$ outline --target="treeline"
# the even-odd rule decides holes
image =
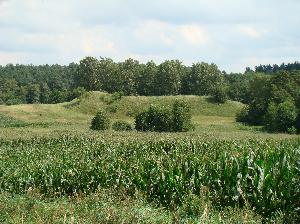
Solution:
[[[219,69],[217,65],[205,63],[195,63],[191,66],[186,66],[177,60],[167,60],[159,64],[152,61],[145,63],[140,63],[138,60],[128,59],[122,62],[116,62],[108,58],[102,58],[86,57],[79,62],[79,64],[73,63],[66,66],[58,65],[42,65],[38,66],[30,65],[12,65],[0,66],[0,104],[41,103],[57,103],[71,100],[77,97],[85,91],[105,91],[109,93],[113,93],[117,92],[126,95],[143,95],[148,96],[152,95],[156,96],[165,95],[211,95],[217,102],[222,103],[229,99],[249,104],[254,100],[255,96],[256,87],[261,85],[257,81],[257,76],[262,76],[267,79],[283,71],[300,70],[298,62],[275,66],[257,66],[254,72],[249,67],[244,74],[227,74]],[[277,67],[279,67],[278,72],[275,72]]]
[[[84,87],[87,91],[94,90],[105,91],[110,93],[117,92],[123,92],[124,95],[157,95],[155,96],[164,95],[193,94],[198,95],[211,95],[217,87],[224,83],[224,78],[221,72],[215,64],[197,63],[190,67],[184,66],[179,60],[167,60],[158,65],[151,61],[145,64],[140,63],[136,60],[128,59],[121,63],[117,63],[110,59],[106,58],[99,59],[88,57],[80,61],[77,77],[78,85]]]
[[[296,61],[297,62],[292,63],[288,63],[288,64],[283,63],[280,65],[275,64],[273,65],[267,64],[269,65],[263,65],[255,66],[255,72],[268,73],[276,73],[282,71],[286,71],[290,72],[296,70],[300,70],[300,63]],[[246,72],[248,72],[252,70],[248,67],[247,69],[246,67]]]
[[[224,75],[215,64],[201,63],[197,63],[190,67],[183,65],[179,60],[168,60],[158,65],[152,61],[144,64],[136,60],[130,59],[118,63],[108,58],[102,58],[98,59],[91,57],[86,57],[77,64],[73,63],[67,66],[55,65],[43,65],[39,66],[29,65],[12,65],[0,66],[0,104],[41,103],[57,103],[72,100],[85,90],[88,91],[105,91],[109,93],[119,92],[125,95],[141,95],[150,96],[187,94],[200,95],[211,95],[215,94],[220,101],[225,101],[225,82]]]
[[[31,65],[15,65],[9,64],[5,66],[0,66],[0,104],[6,104],[8,105],[26,103],[58,103],[72,100],[82,94],[84,90],[83,88],[79,88],[75,83],[75,75],[78,68],[77,64],[72,63],[68,66],[54,65],[41,65],[37,66]]]

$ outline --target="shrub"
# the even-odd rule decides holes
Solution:
[[[114,102],[115,101],[121,100],[124,95],[125,94],[121,91],[119,92],[115,92],[111,95]]]
[[[249,124],[256,125],[264,125],[264,119],[266,112],[267,114],[268,107],[267,103],[265,101],[259,100],[255,100],[250,103],[248,109],[247,121]]]
[[[131,124],[125,121],[119,120],[121,121],[117,121],[112,124],[112,129],[116,131],[131,131],[132,129],[132,128]]]
[[[110,120],[107,114],[103,111],[98,111],[95,117],[92,120],[90,129],[91,128],[93,130],[105,130],[109,129],[110,125]]]
[[[185,102],[177,101],[174,104],[172,109],[160,106],[151,106],[148,110],[137,115],[135,119],[135,126],[136,130],[141,131],[147,131],[168,132],[173,132],[171,131],[179,132],[191,130],[193,126],[191,122],[191,117],[190,108]]]
[[[154,106],[152,104],[148,110],[137,115],[135,119],[135,126],[136,130],[141,131],[150,131],[165,132],[172,131],[172,113],[170,109],[165,107],[159,106]]]
[[[248,111],[249,113],[249,108],[246,106],[242,108],[236,115],[236,121],[238,122],[247,123],[249,120],[248,115],[249,117]]]
[[[192,116],[191,117],[190,106],[185,102],[176,100],[173,106],[172,112],[173,120],[173,131],[178,132],[182,132],[191,130],[193,127],[191,120]]]
[[[222,104],[226,102],[228,98],[227,91],[227,89],[223,86],[218,86],[213,92],[213,98],[216,103],[222,103]]]
[[[287,132],[295,132],[295,128],[297,116],[297,110],[295,105],[293,101],[289,100],[286,101],[277,105],[273,103],[270,103],[268,110],[265,117],[265,124],[266,128],[270,131]]]

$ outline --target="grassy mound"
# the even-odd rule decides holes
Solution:
[[[234,117],[236,113],[244,106],[240,102],[229,101],[224,104],[218,104],[213,102],[210,97],[192,96],[126,96],[119,99],[115,99],[113,95],[99,92],[90,92],[75,100],[66,106],[66,107],[74,109],[83,113],[94,114],[100,108],[104,108],[108,112],[112,113],[116,116],[122,117],[126,116],[130,117],[134,116],[143,111],[147,108],[152,104],[170,105],[174,104],[176,99],[185,101],[191,105],[192,115],[197,116],[201,115],[206,116]]]

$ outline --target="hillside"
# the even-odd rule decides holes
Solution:
[[[126,119],[131,120],[135,115],[144,110],[152,104],[170,105],[177,99],[187,101],[191,107],[193,116],[195,117],[204,116],[229,117],[234,117],[237,111],[239,111],[243,104],[233,101],[229,101],[224,104],[217,104],[211,101],[209,97],[189,96],[155,96],[151,97],[141,96],[126,96],[120,97],[105,93],[99,92],[89,92],[78,98],[68,103],[50,104],[26,104],[7,106],[0,106],[0,112],[20,120],[36,123],[40,122],[49,123],[56,123],[65,124],[70,122],[74,122],[79,124],[88,119],[96,113],[98,109],[102,109],[110,113],[113,119]]]
[[[273,136],[270,134],[262,133],[255,127],[245,126],[235,121],[235,115],[244,105],[234,101],[228,101],[224,104],[219,104],[212,102],[211,98],[199,96],[155,96],[151,97],[139,96],[127,96],[119,97],[114,95],[101,92],[89,92],[70,102],[55,104],[26,104],[7,106],[0,106],[0,111],[1,119],[4,124],[0,125],[1,133],[1,137],[24,136],[24,135],[35,136],[42,136],[46,134],[63,134],[76,132],[82,134],[94,134],[89,129],[91,119],[99,108],[108,112],[113,120],[127,120],[133,124],[135,115],[146,109],[152,104],[170,105],[177,99],[184,100],[190,104],[192,113],[192,119],[195,126],[195,131],[190,134],[194,134],[208,136],[241,137],[257,135],[262,135],[268,137]],[[278,135],[277,133],[276,138],[282,136],[287,137],[287,135]]]

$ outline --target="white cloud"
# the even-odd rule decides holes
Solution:
[[[238,30],[243,34],[249,37],[254,38],[260,38],[262,35],[263,34],[256,29],[256,28],[246,25],[238,25]]]
[[[240,1],[236,0],[163,0],[147,0],[143,1],[133,0],[90,0],[86,1],[78,0],[28,0],[24,1],[16,0],[0,0],[0,64],[13,63],[57,63],[66,64],[88,55],[95,56],[111,57],[115,60],[123,60],[128,57],[136,57],[144,61],[153,59],[158,62],[167,59],[179,59],[188,64],[198,61],[214,62],[227,71],[243,71],[245,67],[257,63],[265,63],[265,59],[277,61],[300,60],[299,48],[300,44],[299,32],[295,28],[300,26],[300,17],[297,16],[300,9],[300,1],[292,0],[283,1],[275,0],[267,0],[263,1],[253,0]],[[258,60],[249,60],[256,57]]]
[[[183,25],[185,26],[180,26],[179,30],[186,41],[194,45],[201,45],[206,44],[209,40],[209,36],[206,30],[199,26],[195,25]]]

